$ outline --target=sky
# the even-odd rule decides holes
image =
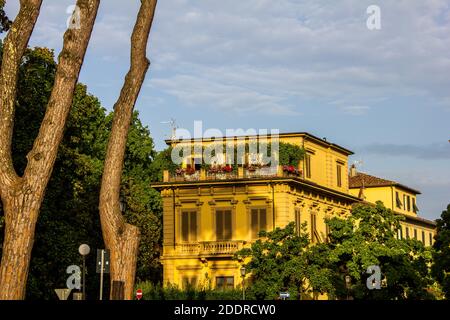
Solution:
[[[306,131],[356,152],[349,161],[362,161],[359,169],[369,174],[396,181],[422,191],[418,199],[419,214],[423,217],[436,220],[450,201],[450,1],[446,0],[328,0],[271,0],[159,0],[148,46],[151,66],[136,106],[143,123],[149,127],[157,149],[162,150],[172,131],[166,121],[175,118],[178,127],[193,130],[195,120],[203,121],[203,128],[234,129],[278,129],[282,132]],[[129,65],[129,51],[130,37],[140,1],[103,0],[101,5],[80,77],[92,94],[98,97],[104,107],[110,111],[117,98]],[[68,16],[67,7],[74,4],[75,0],[44,0],[41,13],[30,41],[30,46],[45,46],[60,51]],[[369,16],[367,9],[371,4],[380,7],[380,29],[369,30],[366,23]],[[11,19],[17,14],[19,0],[7,0],[5,11]]]

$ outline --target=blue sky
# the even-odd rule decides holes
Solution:
[[[448,0],[330,1],[248,0],[244,1],[192,0],[159,0],[149,43],[150,69],[136,107],[140,112],[142,120],[151,130],[157,149],[164,148],[164,140],[170,136],[170,127],[162,122],[174,117],[181,128],[193,129],[194,120],[203,120],[203,128],[257,128],[278,129],[282,132],[306,131],[353,150],[352,160],[363,160],[362,171],[397,181],[423,191],[418,201],[422,217],[436,219],[450,201],[450,24],[450,4]],[[102,2],[80,79],[107,109],[111,109],[118,95],[129,64],[129,39],[140,1],[107,0]],[[52,47],[59,53],[67,18],[66,8],[76,2],[67,0],[45,0],[30,45]],[[368,31],[366,8],[373,3],[381,8],[381,30]],[[18,11],[18,1],[8,0],[6,13],[13,18]]]

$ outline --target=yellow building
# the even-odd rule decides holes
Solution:
[[[348,156],[354,154],[349,150],[304,132],[280,134],[279,141],[301,147],[307,152],[304,158],[299,164],[295,172],[287,171],[280,165],[274,167],[253,165],[251,156],[244,157],[236,170],[216,173],[200,165],[201,150],[183,158],[182,170],[172,176],[165,170],[163,182],[152,185],[156,189],[160,190],[163,202],[163,252],[162,256],[164,284],[172,283],[182,287],[188,283],[199,286],[209,285],[217,289],[236,288],[242,281],[240,273],[241,263],[232,259],[235,252],[255,240],[260,230],[272,230],[276,227],[283,227],[294,220],[298,225],[307,221],[311,241],[316,242],[325,242],[328,233],[324,218],[332,216],[344,216],[350,213],[352,204],[363,201],[358,197],[359,188],[352,184],[349,190]],[[418,217],[406,207],[406,211],[401,213],[409,217],[405,225],[410,228],[408,232],[418,232],[417,237],[421,236],[421,230],[431,230],[432,223]],[[217,141],[213,138],[202,139],[166,140],[167,144],[172,147],[183,146],[211,146]],[[226,143],[239,145],[258,138],[257,136],[224,137]],[[398,190],[400,198],[409,191],[410,208],[416,208],[414,190],[396,185],[394,191]],[[375,189],[365,187],[366,201],[385,200],[386,195],[382,189],[369,198],[368,192]],[[227,164],[222,158],[218,157],[223,165]]]
[[[433,244],[434,238],[436,231],[436,226],[435,222],[419,217],[418,214],[417,195],[421,194],[419,191],[394,181],[389,180],[377,177],[356,171],[353,165],[350,170],[349,181],[349,190],[351,194],[366,202],[373,203],[381,200],[386,207],[405,217],[405,220],[401,222],[401,228],[398,235],[399,238],[413,238],[421,241],[424,245],[428,246]]]

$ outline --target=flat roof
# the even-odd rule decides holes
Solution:
[[[329,142],[327,140],[318,137],[307,132],[292,132],[288,133],[280,133],[277,135],[281,138],[294,137],[303,137],[311,140],[317,143],[339,150],[344,153],[348,155],[353,155],[354,152],[337,144]],[[217,137],[208,137],[185,139],[166,139],[165,141],[167,145],[171,145],[172,143],[187,142],[196,142],[213,141],[218,138],[222,138],[226,140],[235,139],[257,138],[257,137],[261,136],[265,137],[271,135],[268,132],[267,135],[261,135],[257,134],[253,135],[229,136]]]

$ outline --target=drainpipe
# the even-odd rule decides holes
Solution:
[[[272,180],[270,183],[272,190],[272,214],[273,222],[272,220],[273,224],[273,230],[275,230],[275,203],[274,190],[274,186]]]
[[[172,193],[173,211],[173,247],[174,251],[176,247],[176,214],[175,197],[175,191],[173,187],[172,188]]]

